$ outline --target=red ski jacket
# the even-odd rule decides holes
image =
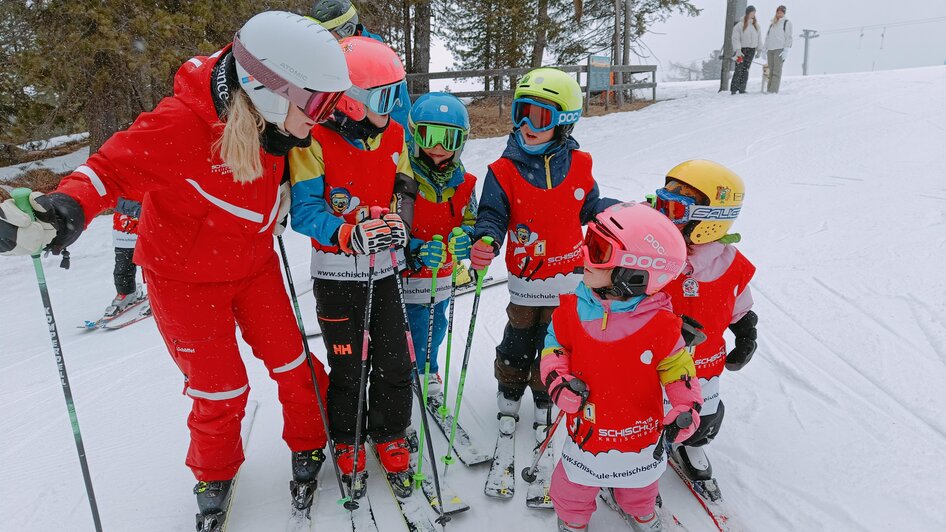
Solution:
[[[115,205],[120,196],[142,202],[142,213],[138,227],[139,238],[134,258],[136,263],[160,276],[190,282],[216,282],[237,280],[257,272],[274,253],[271,228],[278,211],[279,185],[283,174],[284,158],[261,152],[264,174],[251,183],[237,184],[213,145],[222,134],[223,126],[216,112],[211,92],[212,86],[221,87],[211,79],[213,67],[230,46],[212,55],[194,57],[184,63],[175,76],[173,96],[163,99],[152,112],[142,113],[127,130],[115,134],[83,165],[63,180],[57,190],[76,199],[83,209],[87,223],[102,211]]]

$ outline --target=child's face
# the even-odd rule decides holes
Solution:
[[[611,276],[613,268],[601,269],[591,267],[586,264],[584,268],[583,281],[585,285],[592,289],[601,288],[606,288],[612,286]]]
[[[536,132],[531,129],[527,122],[520,127],[522,138],[527,145],[540,145],[549,142],[553,139],[555,132],[555,128],[540,132]]]
[[[439,165],[453,157],[455,152],[444,149],[441,144],[438,144],[432,148],[421,148],[421,151],[427,155],[435,164]]]
[[[366,107],[366,115],[370,122],[377,127],[383,127],[387,125],[389,119],[389,115],[382,115],[375,113],[371,110]]]

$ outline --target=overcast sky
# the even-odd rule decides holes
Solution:
[[[946,60],[946,19],[937,22],[897,27],[872,29],[842,33],[824,35],[811,41],[809,74],[835,73],[903,68],[945,64]],[[788,7],[787,15],[794,25],[795,43],[785,68],[787,75],[801,75],[804,40],[797,38],[804,28],[824,31],[940,17],[946,17],[946,0],[781,0],[749,1],[755,6],[763,33],[780,2]],[[654,26],[642,40],[654,55],[638,60],[642,64],[657,64],[663,69],[669,67],[669,61],[687,63],[708,58],[710,51],[721,47],[726,0],[695,0],[694,4],[704,11],[697,17],[675,16],[666,22]],[[437,43],[432,53],[431,71],[442,71],[453,63],[448,51]]]

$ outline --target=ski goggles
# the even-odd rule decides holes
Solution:
[[[234,57],[247,72],[251,74],[253,79],[275,94],[284,98],[303,111],[306,116],[317,122],[322,122],[331,116],[343,92],[323,92],[299,87],[281,76],[266,65],[247,50],[239,38],[235,37],[233,43],[232,50]]]
[[[399,91],[402,81],[398,81],[391,84],[369,89],[365,89],[353,85],[345,92],[348,96],[363,104],[374,113],[381,115],[386,115],[392,112],[399,99]]]
[[[543,132],[560,125],[575,124],[581,116],[581,110],[569,111],[560,111],[552,104],[542,102],[528,98],[518,98],[513,101],[511,110],[513,123],[517,128],[527,123],[534,132]]]
[[[467,131],[459,127],[436,124],[421,123],[414,126],[413,134],[414,142],[421,148],[428,149],[433,148],[439,144],[444,150],[454,152],[460,150],[464,144],[467,135]]]
[[[693,212],[696,202],[693,198],[668,191],[666,188],[660,188],[651,199],[651,203],[654,208],[666,216],[675,224],[681,224],[686,223],[693,219]]]
[[[586,265],[600,269],[610,269],[618,267],[653,272],[670,272],[674,275],[678,274],[682,268],[682,264],[660,256],[651,256],[644,254],[636,254],[625,249],[615,237],[604,227],[594,222],[588,222],[587,230],[582,248]]]

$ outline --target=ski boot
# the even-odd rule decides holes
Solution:
[[[674,444],[670,457],[680,468],[693,485],[694,490],[707,501],[714,502],[721,499],[721,493],[717,483],[712,474],[712,466],[702,447],[696,447]]]
[[[354,446],[341,443],[335,443],[335,451],[338,465],[342,475],[343,482],[349,487],[352,500],[357,500],[364,496],[366,489],[366,482],[368,475],[365,469],[365,453],[364,446],[359,446],[358,451],[358,470],[353,482],[354,454]]]
[[[307,451],[293,452],[291,457],[293,478],[290,482],[290,490],[293,507],[301,511],[308,511],[312,504],[315,491],[317,487],[317,477],[326,457],[323,449],[316,449]]]
[[[521,398],[516,400],[509,399],[501,392],[497,392],[498,413],[497,418],[499,421],[499,430],[502,434],[509,435],[514,434],[516,428],[516,424],[519,420],[518,414],[521,402]]]
[[[201,532],[216,532],[222,529],[226,519],[226,514],[229,508],[230,497],[233,479],[221,481],[200,481],[195,485],[193,492],[196,496],[200,514],[196,514],[196,531]]]
[[[403,498],[409,497],[413,490],[413,472],[410,467],[410,456],[409,445],[405,438],[400,438],[389,442],[376,443],[376,451],[382,466],[385,471],[391,486],[397,496]]]
[[[533,426],[535,433],[536,442],[540,444],[544,441],[548,431],[551,420],[551,401],[540,400],[535,400],[534,409],[534,421]]]
[[[143,299],[144,296],[140,287],[138,287],[135,292],[128,294],[117,294],[110,304],[106,309],[103,316],[108,319],[113,318],[124,312],[127,308]]]
[[[663,529],[660,517],[656,512],[652,512],[651,514],[639,517],[637,516],[632,516],[626,521],[635,532],[662,532]]]
[[[557,521],[558,527],[558,532],[588,532],[589,528],[588,524],[579,525],[566,523],[566,522],[559,518]]]
[[[429,402],[437,406],[443,405],[444,400],[442,379],[438,373],[435,373],[427,375],[427,381],[428,391],[427,389],[428,402]]]

